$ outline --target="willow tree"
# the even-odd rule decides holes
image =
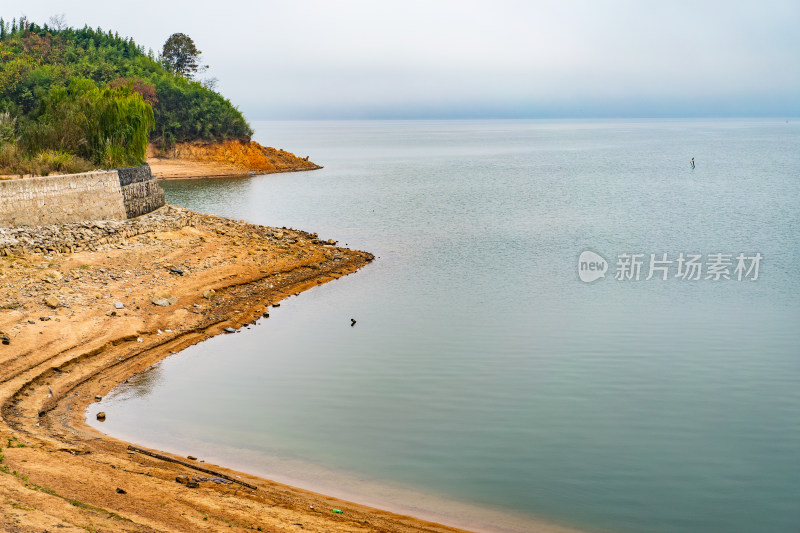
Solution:
[[[99,89],[95,87],[85,98],[86,136],[93,160],[107,168],[126,166],[135,166],[144,163],[149,135],[154,123],[154,117],[152,108],[139,93],[125,88],[109,88]]]
[[[39,116],[27,129],[25,139],[29,150],[55,149],[79,155],[104,168],[110,168],[141,165],[145,160],[148,137],[154,123],[152,106],[144,100],[140,94],[127,87],[98,87],[91,80],[74,78],[67,87],[53,87],[43,100]]]

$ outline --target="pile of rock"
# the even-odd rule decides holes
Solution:
[[[130,220],[104,220],[44,226],[25,226],[14,228],[0,228],[0,255],[17,255],[31,253],[43,253],[47,254],[70,253],[87,250],[94,251],[121,243],[126,239],[145,233],[161,231],[172,231],[196,224],[199,218],[198,214],[186,209],[168,205],[146,215]]]

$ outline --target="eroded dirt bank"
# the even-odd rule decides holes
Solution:
[[[173,222],[135,229],[125,226],[110,233],[105,241],[69,254],[39,246],[39,252],[19,251],[0,257],[0,331],[5,343],[0,345],[0,531],[32,531],[457,531],[451,528],[334,499],[204,463],[204,467],[257,487],[257,491],[237,483],[220,484],[201,480],[195,489],[175,481],[180,476],[205,479],[216,476],[127,449],[129,444],[101,435],[83,423],[85,407],[117,384],[173,352],[223,331],[254,321],[280,299],[357,270],[373,259],[368,253],[339,248],[304,232],[250,225],[168,206],[152,214]]]
[[[310,160],[308,156],[300,157],[284,150],[263,146],[256,142],[227,141],[218,143],[180,143],[166,152],[160,152],[151,145],[148,149],[147,163],[150,165],[153,175],[160,179],[186,179],[220,177],[231,177],[275,173],[313,170],[322,168]]]

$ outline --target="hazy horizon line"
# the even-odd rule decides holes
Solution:
[[[352,116],[317,116],[281,117],[258,117],[254,118],[244,117],[249,121],[352,121],[405,121],[428,120],[566,120],[672,120],[699,119],[728,119],[732,120],[751,119],[769,119],[785,121],[800,120],[800,114],[794,115],[745,114],[737,115],[708,114],[710,115],[563,115],[541,116],[501,116],[497,115],[455,116]]]

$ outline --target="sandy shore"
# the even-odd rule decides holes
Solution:
[[[192,161],[186,160],[149,157],[147,161],[154,176],[159,179],[195,179],[206,178],[239,177],[252,175],[251,171],[236,166],[217,163]]]
[[[146,233],[100,245],[98,250],[56,255],[35,254],[0,257],[0,330],[10,343],[0,345],[0,447],[0,531],[438,531],[457,531],[450,528],[345,502],[212,465],[181,458],[183,465],[129,450],[127,444],[98,433],[83,422],[86,406],[121,382],[168,355],[211,336],[253,321],[267,312],[271,303],[355,271],[373,259],[368,253],[339,248],[299,231],[268,228],[188,212],[193,224],[176,230]],[[177,476],[207,478],[216,476],[192,469],[195,464],[256,487],[200,481],[196,489],[176,482]],[[48,295],[57,299],[57,308],[44,304]]]

